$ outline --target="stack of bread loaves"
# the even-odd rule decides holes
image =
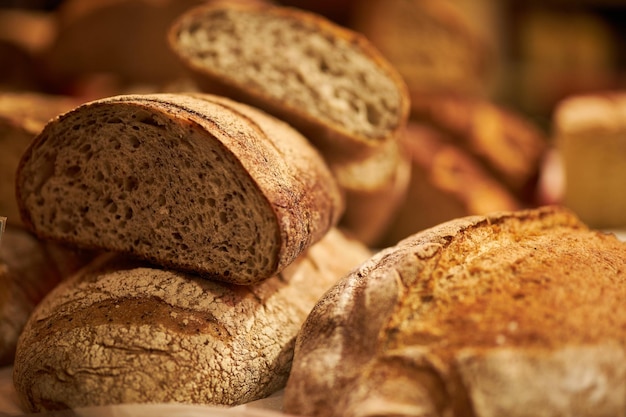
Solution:
[[[17,172],[17,195],[24,222],[40,238],[107,253],[52,291],[34,312],[20,338],[14,366],[15,386],[26,409],[32,411],[134,402],[183,402],[234,405],[264,397],[284,386],[289,370],[292,344],[299,327],[315,302],[338,278],[371,255],[362,243],[348,238],[335,227],[344,209],[340,191],[320,154],[295,129],[257,109],[222,97],[203,94],[155,94],[111,97],[84,104],[50,121],[24,154]]]
[[[398,138],[408,118],[409,102],[406,85],[394,67],[360,34],[337,25],[315,14],[292,8],[280,7],[254,2],[246,4],[240,3],[213,2],[188,11],[175,21],[169,32],[170,45],[204,91],[226,95],[260,108],[289,123],[301,132],[320,150],[346,197],[346,210],[341,223],[363,241],[371,244],[384,230],[408,185],[408,161],[398,145]]]

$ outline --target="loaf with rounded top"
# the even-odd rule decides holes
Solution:
[[[226,95],[263,109],[294,126],[318,147],[327,158],[358,158],[377,149],[380,143],[393,139],[402,128],[408,115],[408,94],[404,82],[396,71],[362,35],[337,25],[319,15],[294,8],[257,4],[208,4],[191,9],[178,18],[171,26],[168,34],[170,46],[206,91]]]
[[[279,274],[257,285],[243,286],[202,279],[197,276],[159,268],[118,255],[105,255],[59,286],[44,300],[33,314],[20,339],[14,367],[15,388],[25,408],[31,412],[90,406],[130,403],[187,403],[217,405],[233,405],[245,403],[268,396],[284,386],[289,372],[296,334],[313,305],[339,278],[372,255],[358,240],[349,238],[337,229],[331,229],[325,236]]]
[[[75,251],[47,242],[43,242],[25,230],[10,223],[3,232],[0,224],[0,366],[12,365],[18,339],[30,315],[38,303],[57,285],[65,278],[90,261],[95,255],[88,252]]]
[[[343,210],[343,199],[335,181],[319,153],[296,131],[286,124],[254,108],[220,97],[207,95],[155,94],[117,96],[84,104],[49,123],[24,154],[17,172],[17,197],[24,222],[40,237],[81,247],[128,253],[155,263],[229,282],[251,284],[275,275],[336,224]]]
[[[626,315],[621,313],[626,293],[626,244],[612,235],[588,229],[571,211],[557,207],[543,207],[535,209],[461,218],[424,230],[378,253],[349,274],[321,298],[305,322],[297,338],[291,374],[284,393],[284,412],[310,416],[470,416],[474,417],[560,415],[593,416],[623,415],[626,405]]]

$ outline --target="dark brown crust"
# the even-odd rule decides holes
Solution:
[[[220,144],[236,157],[241,165],[241,173],[250,177],[257,185],[260,192],[264,195],[276,218],[276,232],[280,238],[280,245],[273,256],[273,264],[267,270],[267,274],[258,277],[212,276],[231,283],[233,279],[243,285],[268,278],[284,268],[309,246],[320,239],[336,223],[343,212],[343,198],[330,172],[320,156],[306,141],[282,123],[258,111],[223,98],[201,94],[191,95],[136,95],[107,98],[83,105],[72,111],[57,118],[51,123],[60,124],[71,113],[81,112],[86,114],[95,107],[123,105],[138,106],[205,131],[208,136],[216,135],[229,142]],[[204,109],[207,102],[224,109],[224,114],[231,118],[230,123],[239,123],[255,130],[258,137],[251,138],[243,145],[233,137],[229,137]],[[23,221],[28,227],[40,236],[89,249],[101,249],[119,251],[119,247],[104,247],[85,244],[76,240],[61,240],[53,233],[44,234],[33,222],[22,198],[24,192],[18,177],[17,194]],[[49,125],[33,142],[21,160],[18,173],[23,171],[34,150],[45,145],[45,139],[53,126]],[[142,258],[162,265],[205,274],[188,265],[182,265],[173,259],[155,259],[152,253],[135,253]],[[258,123],[274,124],[281,135],[269,138]],[[298,150],[297,158],[293,157],[294,149]]]
[[[409,107],[408,91],[404,82],[397,72],[363,35],[337,25],[318,15],[294,8],[260,4],[230,4],[226,7],[272,14],[298,20],[317,27],[320,32],[337,39],[342,39],[353,45],[385,72],[397,87],[401,97],[401,104],[398,116],[398,122],[394,129],[388,131],[384,137],[376,138],[368,138],[356,135],[338,125],[328,125],[314,117],[303,109],[287,107],[283,102],[276,101],[259,90],[255,90],[250,86],[241,86],[212,72],[210,68],[196,65],[181,57],[184,63],[195,77],[198,83],[208,91],[227,96],[262,109],[289,123],[301,132],[318,147],[326,158],[351,159],[359,159],[376,151],[379,145],[388,140],[394,140],[403,127],[408,117]],[[179,18],[171,27],[168,36],[171,49],[177,50],[176,36],[183,21],[224,6],[210,4],[192,9]]]

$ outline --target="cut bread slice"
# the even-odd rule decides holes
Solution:
[[[319,154],[300,134],[284,123],[254,108],[220,97],[205,95],[155,94],[119,96],[87,103],[53,120],[34,141],[23,157],[17,173],[17,197],[24,221],[38,236],[83,247],[129,253],[152,262],[234,283],[249,284],[274,276],[337,223],[343,209],[342,196],[328,168]]]
[[[408,115],[408,94],[404,82],[395,70],[362,35],[339,26],[318,15],[293,8],[243,3],[205,5],[189,10],[173,23],[169,32],[170,47],[197,78],[206,91],[227,95],[265,110],[294,126],[321,149],[325,156],[335,158],[357,157],[376,149],[380,143],[395,137],[404,124]]]
[[[626,244],[612,235],[588,229],[572,212],[557,206],[461,218],[424,230],[377,254],[350,273],[320,299],[298,334],[292,370],[284,395],[285,413],[312,416],[394,416],[403,415],[458,416],[516,416],[561,415],[594,416],[622,415],[626,406],[626,315],[620,313],[626,296]]]

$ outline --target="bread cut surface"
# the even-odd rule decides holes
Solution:
[[[17,176],[17,192],[23,221],[40,236],[82,247],[129,253],[153,262],[231,282],[246,284],[266,279],[284,268],[309,246],[320,239],[337,221],[343,209],[342,197],[327,167],[318,153],[301,135],[287,125],[253,108],[217,96],[156,94],[120,96],[88,103],[52,121],[35,140],[22,159]]]
[[[35,311],[21,337],[14,368],[15,386],[24,407],[31,412],[113,404],[146,403],[181,403],[231,405],[246,403],[269,395],[283,387],[288,375],[295,337],[302,323],[319,297],[342,276],[372,255],[360,242],[349,238],[334,228],[316,244],[278,275],[256,285],[242,286],[201,279],[197,276],[159,268],[118,256],[105,255],[53,291]]]
[[[215,88],[225,88],[234,97],[261,107],[287,121],[303,132],[310,140],[330,149],[344,146],[354,149],[375,145],[394,136],[406,120],[408,108],[406,88],[400,77],[381,55],[361,35],[338,26],[317,15],[291,8],[263,5],[222,4],[202,6],[188,11],[173,24],[170,30],[170,45],[184,63],[201,79],[209,80]]]
[[[285,391],[285,412],[317,416],[421,415],[450,416],[622,415],[625,408],[626,358],[625,316],[619,312],[626,296],[626,244],[611,235],[591,230],[570,212],[553,206],[536,209],[461,218],[430,228],[378,253],[330,290],[317,304],[298,335],[292,372]]]

